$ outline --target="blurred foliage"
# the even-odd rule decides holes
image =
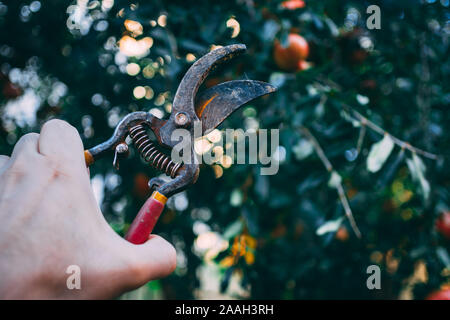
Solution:
[[[178,253],[178,268],[173,275],[143,289],[161,292],[155,297],[178,298],[202,297],[204,266],[214,266],[215,273],[207,281],[220,283],[220,289],[233,297],[300,299],[344,298],[421,298],[448,282],[450,273],[449,240],[434,227],[438,217],[450,207],[448,157],[442,156],[432,159],[391,141],[392,136],[435,154],[448,154],[450,114],[449,69],[449,37],[450,31],[448,1],[389,0],[367,1],[307,1],[281,5],[278,1],[241,0],[227,1],[121,1],[31,1],[0,1],[0,154],[9,154],[18,138],[26,132],[38,131],[43,122],[53,117],[65,119],[78,129],[87,148],[108,139],[119,119],[131,111],[144,110],[166,118],[179,80],[193,61],[218,45],[245,43],[248,53],[209,76],[205,87],[230,79],[248,78],[268,81],[280,88],[275,94],[257,100],[229,119],[219,128],[280,128],[279,173],[272,176],[260,176],[260,165],[202,166],[199,181],[186,192],[172,198],[155,231],[173,243]],[[120,171],[115,172],[109,159],[100,160],[91,170],[94,188],[102,201],[102,210],[114,229],[122,234],[148,195],[147,179],[156,174],[135,155],[122,163]],[[309,44],[308,69],[290,73],[279,69],[273,59],[274,40],[286,46],[288,33],[301,34]],[[336,188],[342,186],[362,236],[359,240],[347,222]],[[380,265],[382,272],[382,290],[368,290],[366,268],[372,264]],[[381,30],[368,30],[366,7],[375,3],[381,7]],[[306,128],[319,143],[332,166],[332,172],[324,167],[311,142],[298,128]],[[390,134],[384,137],[353,115],[355,110]]]

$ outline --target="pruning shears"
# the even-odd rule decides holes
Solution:
[[[197,180],[199,173],[199,163],[195,161],[194,140],[194,122],[201,121],[202,135],[208,133],[222,123],[227,117],[244,104],[258,97],[274,92],[276,88],[265,82],[250,80],[237,80],[225,82],[212,87],[197,95],[199,87],[213,69],[223,62],[233,58],[246,50],[246,46],[242,44],[235,44],[213,50],[196,61],[185,74],[178,88],[173,101],[171,114],[168,120],[163,120],[147,112],[133,112],[125,116],[116,127],[112,136],[107,141],[84,151],[86,164],[88,167],[101,157],[114,153],[113,165],[117,168],[120,160],[128,155],[129,147],[125,140],[129,136],[144,161],[173,179],[167,182],[160,178],[152,178],[148,186],[154,191],[141,208],[126,234],[125,239],[134,244],[140,244],[146,242],[164,208],[166,202],[169,197],[185,189]],[[179,128],[188,129],[192,138],[189,145],[190,153],[190,161],[176,162],[167,154],[179,141],[172,139],[172,133]],[[152,140],[148,133],[150,129],[156,138]]]

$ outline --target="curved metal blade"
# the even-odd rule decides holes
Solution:
[[[160,130],[160,142],[165,146],[172,147],[179,141],[171,141],[171,133],[177,128],[175,121],[176,117],[179,112],[184,112],[188,117],[191,124],[199,120],[195,112],[194,102],[199,87],[214,67],[223,62],[230,59],[246,50],[246,46],[242,44],[237,44],[219,48],[210,52],[198,60],[192,65],[184,76],[177,90],[173,103],[171,115],[167,122]],[[189,129],[193,130],[193,126],[191,125]]]
[[[223,62],[232,58],[246,50],[246,46],[242,44],[236,44],[219,48],[214,50],[202,57],[193,64],[186,73],[181,82],[174,97],[172,114],[175,114],[176,112],[183,111],[191,115],[195,116],[194,101],[196,95],[199,87],[214,67]]]
[[[233,112],[246,103],[256,98],[276,91],[275,87],[265,82],[252,80],[232,80],[212,87],[199,94],[196,100],[195,109],[198,118],[202,121],[203,133],[207,133],[211,130],[215,128],[220,124]]]

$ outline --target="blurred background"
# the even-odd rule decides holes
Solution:
[[[279,88],[277,92],[245,106],[199,143],[199,153],[208,151],[222,134],[221,128],[280,129],[280,145],[271,157],[280,164],[278,175],[260,176],[260,165],[236,165],[216,148],[217,162],[210,166],[202,165],[199,181],[188,190],[171,198],[155,230],[177,248],[177,269],[170,277],[150,283],[121,297],[125,299],[257,298],[292,299],[423,299],[433,294],[450,297],[450,212],[450,172],[448,161],[450,135],[449,48],[449,0],[311,1],[214,0],[182,1],[131,1],[113,0],[41,1],[1,0],[0,5],[0,154],[9,154],[20,135],[37,130],[49,118],[62,118],[77,128],[87,148],[107,140],[119,120],[129,112],[143,110],[162,118],[169,117],[173,96],[184,73],[195,60],[216,47],[237,43],[247,44],[248,52],[210,75],[203,87],[234,79],[266,80]],[[102,159],[91,168],[92,185],[105,217],[119,234],[124,234],[137,211],[150,194],[147,184],[150,177],[159,176],[134,153],[116,172],[109,159]],[[373,263],[381,267],[381,290],[368,290],[366,268]],[[371,14],[365,10],[375,3],[381,10],[381,29],[368,30],[366,23]]]

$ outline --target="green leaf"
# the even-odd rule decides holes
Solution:
[[[238,220],[237,220],[228,226],[223,234],[223,238],[227,239],[228,240],[242,232],[243,227],[243,223],[240,219]]]
[[[285,29],[281,32],[280,41],[281,45],[283,48],[287,48],[289,45],[289,43],[288,38],[289,34],[286,29],[287,26],[285,24],[286,21],[282,21],[282,24]]]
[[[297,160],[302,160],[308,157],[313,151],[313,147],[311,143],[307,140],[305,139],[301,139],[292,149],[293,153],[294,153]]]
[[[274,39],[277,32],[279,31],[280,27],[274,20],[269,20],[264,24],[263,28],[263,32],[262,36],[264,40],[271,43]]]
[[[341,110],[340,114],[343,119],[351,123],[352,123],[353,127],[359,127],[361,126],[361,122],[353,118],[347,111],[343,110]]]
[[[328,182],[328,186],[333,188],[337,188],[340,183],[341,185],[342,178],[336,171],[332,171],[331,176]]]
[[[450,258],[447,251],[444,247],[439,247],[436,249],[436,253],[438,256],[443,265],[447,268],[450,268]]]
[[[339,35],[339,30],[337,26],[336,25],[333,20],[327,17],[326,16],[324,20],[328,27],[332,36],[334,37],[338,37]]]
[[[149,289],[149,290],[159,292],[162,288],[161,289],[161,284],[159,280],[154,280],[156,281],[151,281],[147,283],[147,285]]]
[[[335,220],[331,220],[326,222],[322,225],[316,230],[316,234],[319,236],[326,234],[326,233],[335,232],[338,230],[341,225],[343,221],[344,217],[343,216]]]
[[[359,104],[363,105],[367,105],[369,102],[369,98],[365,96],[358,94],[357,93],[356,98]]]
[[[230,198],[230,202],[231,206],[236,207],[237,207],[241,205],[243,200],[243,196],[241,190],[239,189],[234,189],[231,194]]]
[[[393,149],[394,143],[391,137],[386,133],[382,140],[372,145],[369,155],[367,159],[367,169],[371,172],[375,172],[379,171],[389,156]]]
[[[419,183],[422,196],[426,200],[428,199],[430,192],[430,185],[428,181],[426,180],[425,175],[426,168],[423,162],[420,157],[418,157],[416,153],[413,153],[412,159],[407,159],[406,161],[411,174],[414,181]]]
[[[278,88],[282,87],[286,80],[286,75],[283,73],[279,72],[275,72],[271,74],[269,79],[269,83],[277,88]]]

